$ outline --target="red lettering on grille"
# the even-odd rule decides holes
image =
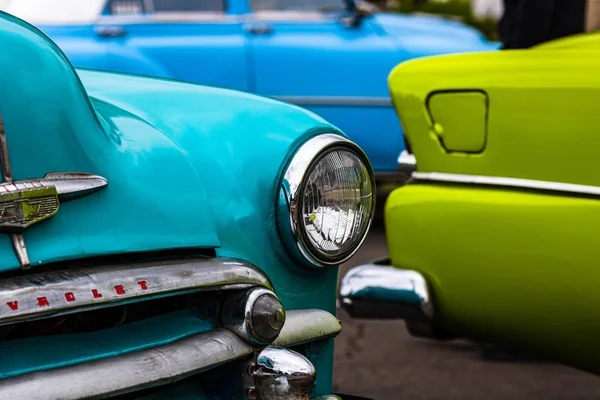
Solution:
[[[38,299],[37,297],[38,305],[38,306],[42,307],[46,306],[50,306],[50,304],[47,299],[46,297],[39,297]]]
[[[75,297],[73,293],[72,292],[68,292],[66,293],[65,294],[65,298],[67,302],[73,302],[75,301]]]
[[[142,290],[146,290],[148,289],[147,284],[147,282],[145,281],[139,281],[138,284],[141,288]]]
[[[100,293],[95,289],[93,289],[92,292],[94,298],[101,298],[104,296]]]
[[[13,301],[11,302],[7,302],[7,304],[11,310],[15,311],[18,310],[18,301]]]
[[[122,285],[118,285],[114,287],[116,294],[121,295],[127,294],[126,293],[123,286]]]

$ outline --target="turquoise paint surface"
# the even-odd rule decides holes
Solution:
[[[128,114],[109,104],[100,106],[103,115],[95,112],[76,74],[66,59],[50,41],[35,29],[12,17],[0,13],[0,108],[5,124],[14,179],[40,178],[49,172],[85,172],[99,174],[109,179],[108,187],[93,195],[63,204],[57,216],[28,230],[24,235],[32,265],[68,259],[127,252],[194,247],[211,247],[219,245],[211,214],[206,212],[207,196],[187,155],[161,132],[135,115]],[[2,235],[0,246],[0,270],[15,269],[19,266],[7,235]]]
[[[123,326],[89,333],[60,335],[0,342],[0,379],[48,369],[58,368],[115,356],[167,344],[195,334],[210,331],[213,327],[212,323],[200,319],[189,311],[182,311],[133,323]]]
[[[112,254],[185,248],[218,248],[217,255],[239,257],[255,264],[268,274],[286,309],[320,308],[334,313],[337,269],[305,270],[294,261],[282,246],[276,228],[274,211],[277,186],[285,165],[298,147],[312,136],[338,130],[312,113],[287,104],[243,93],[174,82],[87,71],[80,71],[81,80],[55,45],[33,27],[0,12],[0,109],[6,127],[14,179],[40,178],[49,172],[87,172],[101,175],[109,179],[109,186],[96,194],[62,204],[57,216],[28,230],[24,236],[33,265]],[[154,319],[148,321],[147,329],[138,329],[126,338],[120,338],[116,331],[23,340],[0,344],[0,378],[114,355],[168,342],[207,328],[201,321],[196,325],[174,323],[160,324]],[[8,235],[0,235],[0,272],[19,268]],[[330,393],[332,368],[332,363],[320,367],[319,393]],[[332,346],[325,350],[332,354]]]
[[[275,216],[275,201],[281,175],[290,158],[301,144],[309,138],[320,133],[333,132],[340,133],[337,129],[315,115],[298,107],[245,93],[136,76],[103,73],[87,70],[78,70],[79,74],[96,108],[101,109],[97,104],[109,104],[130,115],[135,115],[165,134],[188,158],[198,174],[200,184],[208,194],[202,212],[211,215],[221,247],[217,251],[217,255],[242,258],[255,264],[268,274],[286,309],[320,308],[334,313],[337,268],[319,270],[305,269],[292,260],[282,244],[277,231]]]

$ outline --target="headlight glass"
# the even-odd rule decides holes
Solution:
[[[327,151],[316,159],[312,164],[306,176],[299,199],[299,205],[301,229],[300,233],[304,238],[309,251],[324,261],[335,261],[343,258],[355,249],[362,240],[369,226],[373,204],[373,187],[369,171],[357,154],[344,147],[337,147]]]
[[[312,138],[303,144],[296,152],[286,170],[281,185],[277,210],[279,229],[282,240],[292,254],[314,267],[337,265],[346,261],[357,251],[364,240],[373,218],[375,203],[375,188],[373,172],[367,157],[357,145],[344,137],[334,134],[324,134]]]

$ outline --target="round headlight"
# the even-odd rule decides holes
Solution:
[[[364,240],[370,226],[374,212],[375,192],[373,173],[367,158],[360,148],[352,142],[338,135],[321,135],[308,141],[300,148],[292,160],[285,174],[281,191],[287,207],[280,206],[279,213],[280,229],[283,238],[291,231],[293,239],[286,241],[298,252],[313,265],[319,266],[340,264],[348,259],[357,251]],[[284,221],[289,221],[286,227]]]

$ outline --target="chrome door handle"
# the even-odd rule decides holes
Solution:
[[[252,24],[248,24],[244,26],[244,29],[249,33],[256,35],[262,35],[269,34],[273,33],[273,29],[269,24],[263,23],[256,23]]]
[[[95,31],[98,36],[105,37],[121,37],[125,36],[127,32],[126,31],[123,27],[119,26],[111,25],[104,25],[102,26],[97,26],[95,27]]]

